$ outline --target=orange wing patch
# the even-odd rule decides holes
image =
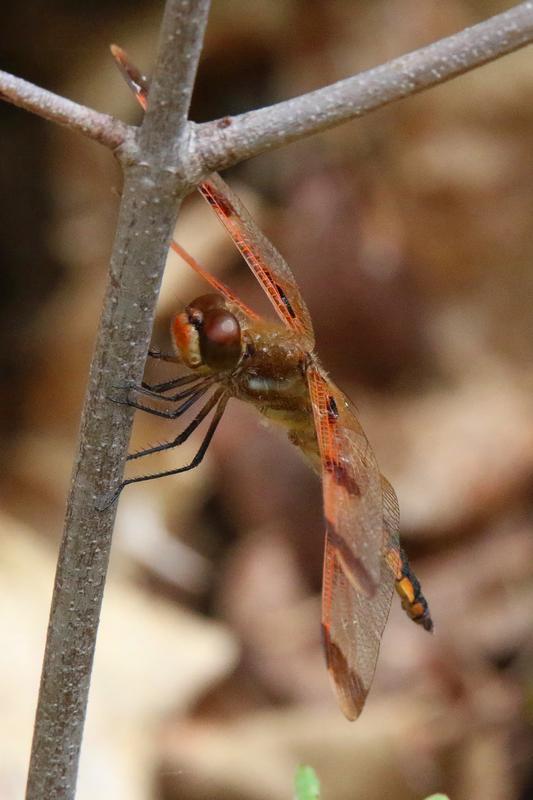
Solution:
[[[379,586],[381,570],[382,490],[380,473],[373,453],[349,400],[323,375],[318,367],[312,365],[308,370],[308,381],[322,465],[325,516],[327,521],[329,542],[335,548],[346,575],[356,588],[371,596]]]

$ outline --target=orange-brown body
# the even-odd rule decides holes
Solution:
[[[173,320],[172,331],[176,350],[186,363],[193,368],[201,367],[203,373],[213,374],[214,368],[205,363],[197,331],[214,307],[217,314],[227,315],[238,324],[240,340],[239,355],[235,365],[217,377],[229,395],[255,406],[264,417],[285,429],[291,442],[298,447],[314,471],[321,474],[321,459],[306,371],[311,366],[323,374],[316,355],[303,350],[298,336],[275,323],[251,321],[236,307],[224,298],[216,299],[214,295],[207,295],[196,300]],[[389,564],[395,576],[395,588],[409,617],[426,628],[431,624],[425,598],[402,550],[394,548],[390,552]],[[341,465],[336,466],[336,480],[345,482],[345,488],[350,489]]]
[[[306,374],[306,369],[310,356],[304,353],[295,338],[279,325],[258,323],[244,328],[243,335],[245,350],[241,365],[229,379],[228,386],[235,397],[255,406],[262,415],[286,430],[290,441],[301,450],[316,472],[320,472],[320,459]]]
[[[387,620],[394,584],[411,619],[431,631],[431,617],[419,584],[399,543],[399,506],[394,490],[382,474],[350,400],[330,381],[315,357],[313,323],[291,270],[275,247],[260,231],[246,208],[218,174],[212,174],[199,185],[199,191],[219,218],[273,306],[283,326],[267,324],[233,292],[202,267],[174,240],[170,246],[218,293],[199,297],[174,319],[171,332],[181,361],[190,367],[194,374],[141,390],[182,404],[173,411],[158,411],[134,402],[135,407],[173,420],[193,406],[217,382],[219,386],[190,423],[172,442],[143,450],[131,457],[140,457],[181,444],[213,411],[213,416],[200,447],[190,464],[175,469],[123,481],[122,489],[126,484],[180,473],[196,467],[203,458],[231,396],[252,404],[268,419],[287,429],[290,438],[322,477],[326,529],[322,601],[322,631],[327,664],[341,708],[348,719],[355,719],[362,709],[372,681],[381,637]],[[148,82],[117,47],[113,52],[128,82],[144,109],[148,102]],[[173,399],[164,392],[180,387]]]

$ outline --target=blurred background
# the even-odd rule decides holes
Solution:
[[[252,409],[232,403],[203,465],[192,473],[128,489],[122,497],[94,670],[79,781],[79,798],[126,800],[281,800],[290,796],[293,771],[301,761],[314,765],[330,800],[416,800],[442,790],[455,800],[525,800],[533,795],[532,745],[533,733],[533,366],[533,49],[526,49],[440,87],[323,134],[245,163],[226,176],[292,267],[315,320],[319,352],[332,377],[353,398],[382,469],[398,491],[402,515],[402,537],[431,605],[436,631],[432,637],[408,621],[395,598],[367,708],[355,724],[344,721],[329,686],[318,637],[323,526],[319,483],[282,435],[264,427]],[[0,451],[0,631],[0,798],[19,798],[24,784],[55,563],[86,378],[103,292],[121,186],[119,169],[106,149],[2,103],[0,107]],[[191,115],[201,121],[278,101],[344,77],[442,37],[514,4],[484,0],[214,0]],[[107,50],[117,41],[147,73],[151,67],[163,3],[116,0],[33,0],[1,11],[0,67],[133,124],[141,117]],[[202,199],[191,196],[184,205],[175,236],[203,263],[261,311],[265,300]],[[153,344],[168,349],[168,324],[175,310],[206,290],[174,256],[169,259]],[[170,425],[138,414],[132,448],[172,437]],[[153,468],[187,463],[198,439]],[[159,365],[149,376],[164,380],[172,372]]]

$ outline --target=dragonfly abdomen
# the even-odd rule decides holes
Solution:
[[[430,613],[428,604],[422,592],[421,586],[409,563],[407,556],[403,548],[400,548],[400,573],[396,579],[395,588],[401,599],[402,607],[413,621],[421,625],[428,631],[433,631],[433,622]]]

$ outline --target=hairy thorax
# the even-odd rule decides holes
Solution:
[[[315,467],[318,450],[311,403],[306,377],[306,366],[310,355],[304,352],[296,339],[284,329],[274,325],[258,325],[246,330],[245,337],[247,350],[241,366],[232,376],[230,386],[234,396],[255,406],[263,416],[286,429],[291,442],[301,449]]]

